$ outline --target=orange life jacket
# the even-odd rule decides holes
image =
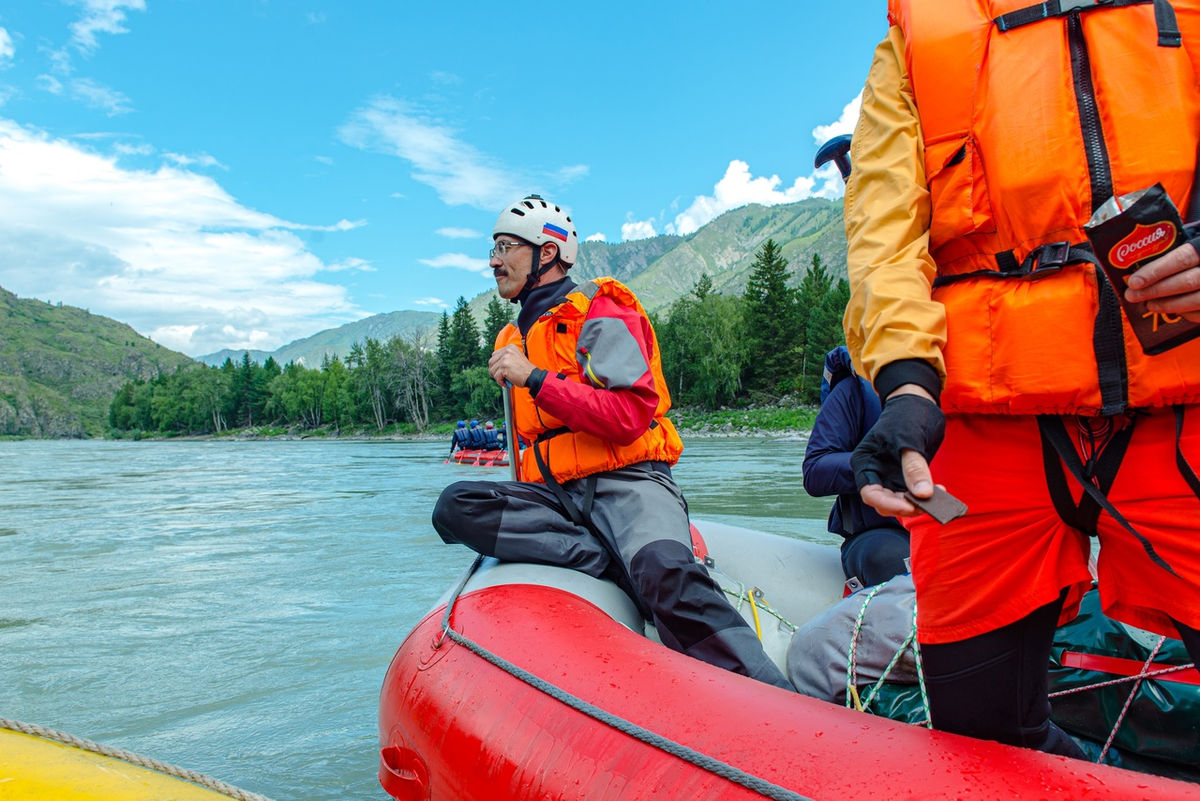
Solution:
[[[565,430],[565,423],[537,406],[529,390],[520,386],[512,389],[513,426],[524,441],[533,444],[521,453],[520,476],[525,481],[543,481],[534,453],[536,447],[558,483],[644,461],[662,461],[673,465],[678,461],[683,445],[672,423],[666,416],[671,404],[662,369],[657,339],[652,342],[650,365],[659,400],[650,427],[630,445],[621,445],[588,433]],[[576,357],[576,345],[593,298],[607,296],[645,316],[645,311],[632,292],[613,278],[598,278],[577,287],[566,296],[566,300],[535,321],[523,340],[517,327],[511,323],[498,333],[495,345],[496,350],[512,343],[520,346],[532,363],[552,374],[563,373],[568,380],[583,382],[585,377]]]
[[[1183,212],[1191,190],[1200,139],[1200,1],[1176,0],[1173,4],[1183,45],[1156,17],[1156,4],[1119,1],[1042,19],[1027,0],[889,0],[889,20],[901,28],[925,149],[925,177],[933,204],[928,246],[940,273],[932,296],[944,305],[947,317],[946,382],[941,401],[948,411],[1021,414],[1042,413],[1114,414],[1128,408],[1200,402],[1200,339],[1155,356],[1144,355],[1102,274],[1068,246],[1086,243],[1083,226],[1101,202],[1160,182]]]

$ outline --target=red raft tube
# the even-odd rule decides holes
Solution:
[[[387,671],[379,707],[380,783],[398,801],[528,799],[701,800],[776,799],[1089,799],[1176,801],[1200,799],[1200,786],[955,735],[867,714],[756,682],[666,649],[643,623],[631,601],[614,585],[565,569],[484,559],[408,634]],[[715,523],[698,523],[710,557],[726,583],[761,591],[769,606],[744,604],[743,614],[760,630],[767,653],[783,667],[792,625],[808,620],[841,598],[843,583],[837,551],[831,547]]]
[[[452,454],[447,460],[460,464],[483,467],[492,467],[509,466],[509,456],[507,450],[459,449]]]

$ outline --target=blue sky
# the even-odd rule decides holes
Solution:
[[[841,192],[832,166],[814,175],[812,159],[820,140],[849,130],[873,48],[886,32],[885,0],[577,4],[420,3],[391,0],[25,0],[0,7],[0,286],[21,296],[74,305],[119,319],[166,346],[194,356],[227,348],[272,348],[368,315],[405,309],[441,311],[494,286],[485,269],[492,225],[501,206],[534,190],[570,209],[582,237],[614,243],[661,233],[688,233],[724,211],[751,202],[774,203]]]

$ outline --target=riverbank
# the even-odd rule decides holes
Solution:
[[[722,408],[717,410],[673,409],[667,414],[684,438],[726,438],[805,439],[811,430],[818,409],[814,406],[782,407],[773,406],[741,409]],[[109,439],[143,440],[218,441],[222,440],[245,441],[264,440],[435,441],[448,440],[455,426],[454,422],[435,423],[420,432],[411,424],[394,424],[381,431],[373,428],[341,429],[330,427],[303,429],[266,425],[227,430],[216,434],[191,435],[150,432],[126,432],[119,435],[110,435]]]

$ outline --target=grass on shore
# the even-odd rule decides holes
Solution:
[[[817,411],[815,406],[777,407],[708,410],[698,409],[672,409],[668,415],[679,429],[686,433],[709,434],[743,434],[748,435],[805,431],[811,430]]]
[[[667,414],[683,434],[705,436],[760,436],[810,431],[817,412],[816,406],[770,407],[710,410],[693,408],[674,408]],[[140,432],[109,432],[108,437],[114,439],[303,439],[341,438],[350,439],[430,439],[449,438],[455,427],[455,421],[432,422],[421,432],[411,423],[391,423],[381,431],[371,427],[356,429],[337,429],[329,426],[315,429],[292,428],[269,425],[224,430],[218,434],[194,436],[180,433]]]

